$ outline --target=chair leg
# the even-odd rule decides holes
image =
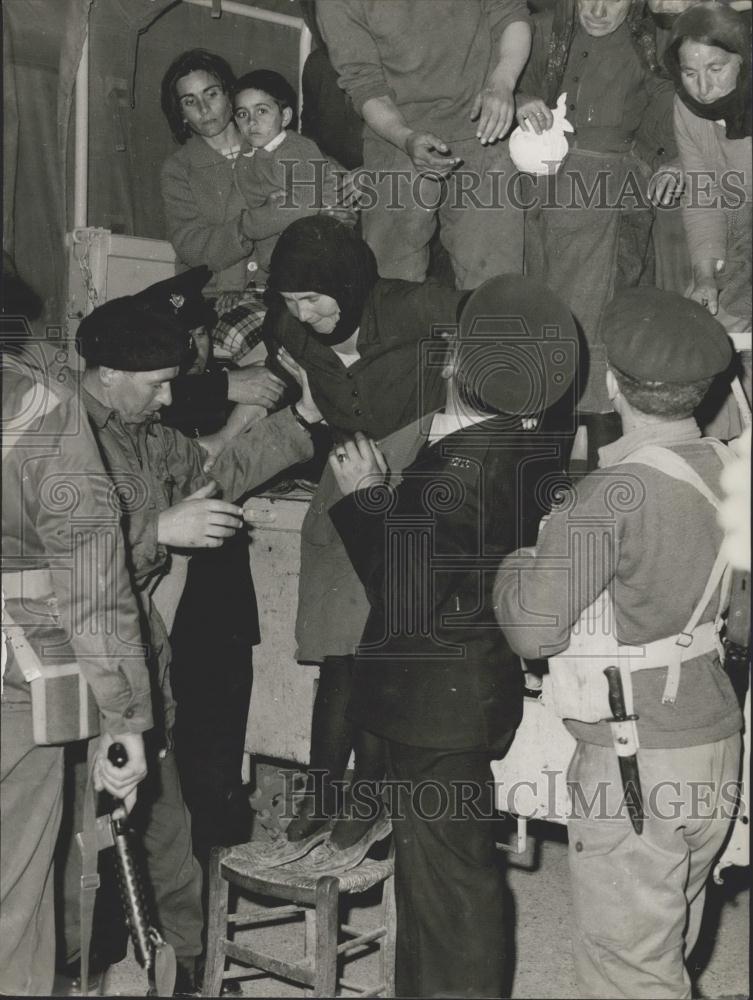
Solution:
[[[229,852],[229,848],[221,847],[212,848],[209,864],[209,881],[207,931],[207,954],[202,993],[203,997],[220,997],[225,961],[225,951],[223,942],[227,934],[228,902],[229,883],[221,876],[220,865]]]
[[[316,896],[316,930],[315,955],[314,997],[336,997],[337,977],[337,951],[339,920],[338,908],[339,898],[339,880],[332,876],[323,876],[317,881]]]
[[[316,958],[316,911],[309,908],[307,908],[304,915],[305,921],[304,954],[305,959],[311,962],[315,968]],[[308,987],[304,987],[303,991],[304,997],[313,997],[314,993],[313,989]]]
[[[386,931],[385,936],[381,939],[379,953],[379,967],[380,979],[385,985],[384,997],[395,997],[395,973],[396,939],[397,925],[394,880],[394,873],[383,882],[382,913],[382,922]]]

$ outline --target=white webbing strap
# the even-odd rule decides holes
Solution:
[[[689,652],[693,642],[693,632],[717,588],[720,587],[720,600],[717,618],[718,628],[729,592],[730,566],[721,549],[713,565],[702,595],[683,630],[678,634],[668,667],[666,681],[662,697],[662,704],[674,704],[678,693],[682,661],[692,656]],[[624,462],[645,464],[693,487],[717,510],[721,501],[683,457],[667,448],[650,445],[641,448],[627,457]],[[728,449],[715,438],[704,439],[713,449],[725,466],[732,457]],[[632,689],[629,696],[632,702]]]

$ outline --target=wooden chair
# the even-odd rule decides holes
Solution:
[[[207,956],[203,993],[205,997],[219,997],[227,959],[291,980],[305,987],[307,995],[317,997],[337,997],[338,985],[363,997],[394,997],[395,928],[394,869],[392,854],[384,861],[366,859],[353,869],[344,873],[309,875],[294,865],[271,869],[261,868],[254,856],[255,843],[214,849],[210,861]],[[273,925],[302,913],[305,920],[304,958],[297,961],[285,960],[233,940],[228,936],[229,926]],[[360,930],[339,921],[339,902],[341,894],[359,894],[382,882],[383,886],[379,925],[369,930]],[[368,987],[338,975],[338,959],[374,941],[379,941],[379,982]],[[228,897],[230,884],[255,895],[283,901],[281,905],[258,905],[242,913],[228,915]]]

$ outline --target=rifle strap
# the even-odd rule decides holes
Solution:
[[[99,741],[92,738],[89,742],[88,755],[88,770],[83,813],[83,831],[77,835],[82,860],[80,886],[80,961],[81,995],[87,996],[89,983],[89,964],[95,902],[100,882],[98,871],[98,856],[99,850],[96,821],[96,798],[93,782],[95,756]]]

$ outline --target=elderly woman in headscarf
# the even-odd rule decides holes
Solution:
[[[695,174],[698,179],[688,192],[684,219],[694,278],[688,296],[702,304],[731,331],[751,329],[751,206],[753,178],[751,132],[751,57],[750,16],[721,3],[701,3],[689,9],[675,21],[665,55],[665,63],[676,85],[674,124],[683,169],[690,178]]]
[[[674,152],[671,120],[672,84],[659,74],[654,26],[642,0],[558,0],[553,9],[535,15],[532,53],[515,100],[519,126],[540,133],[553,127],[552,108],[563,91],[567,94],[567,118],[575,130],[567,157],[557,177],[541,178],[533,198],[527,196],[526,243],[526,274],[542,278],[571,308],[585,335],[589,353],[588,373],[579,403],[580,422],[588,429],[589,465],[595,466],[597,448],[619,435],[619,425],[605,390],[606,359],[599,332],[603,310],[618,289],[634,286],[646,278],[653,213],[646,190],[651,171]]]
[[[421,284],[395,279],[380,279],[372,250],[354,231],[334,219],[320,215],[294,222],[280,237],[272,254],[267,290],[270,307],[265,323],[265,337],[271,354],[283,346],[307,372],[315,400],[338,441],[360,431],[382,443],[394,471],[412,461],[418,433],[395,434],[442,404],[444,387],[437,355],[444,356],[444,341],[435,339],[438,328],[454,325],[463,293],[431,281]],[[367,598],[327,512],[341,496],[328,469],[325,473],[302,526],[301,565],[296,633],[299,660],[321,664],[313,714],[308,794],[288,830],[287,858],[298,857],[326,836],[325,820],[338,812],[337,788],[356,740],[356,780],[379,781],[385,769],[379,739],[357,731],[345,714],[352,686],[353,656],[369,612]],[[333,847],[366,850],[369,823],[354,821],[336,826]],[[422,349],[422,341],[432,347],[434,364],[425,363],[432,353]]]

